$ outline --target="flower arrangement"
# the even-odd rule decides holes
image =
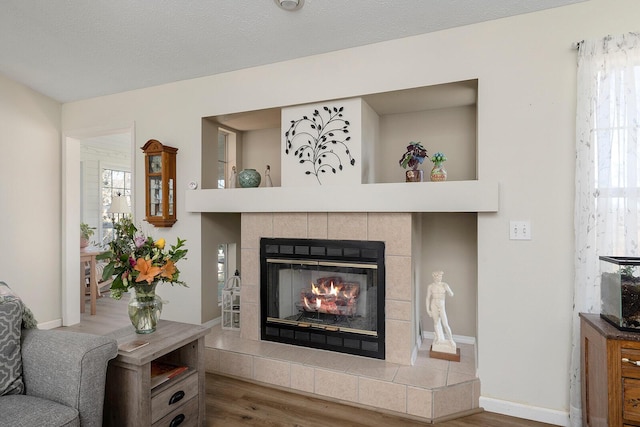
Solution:
[[[431,156],[431,159],[434,164],[440,164],[445,161],[447,160],[447,158],[445,154],[441,152],[437,152]]]
[[[399,161],[399,165],[405,169],[408,167],[413,170],[417,170],[419,164],[422,164],[425,158],[428,157],[427,150],[422,146],[420,142],[412,142],[406,148],[407,151],[404,153]]]
[[[131,288],[135,288],[154,285],[160,282],[165,282],[187,286],[184,282],[179,279],[179,271],[175,264],[187,255],[188,250],[183,247],[186,241],[178,238],[176,245],[171,245],[169,249],[165,250],[165,239],[161,238],[157,240],[138,231],[130,218],[124,218],[114,224],[114,239],[108,244],[109,250],[97,256],[97,259],[109,261],[103,271],[103,281],[115,276],[111,285],[111,298],[120,299],[123,293]]]

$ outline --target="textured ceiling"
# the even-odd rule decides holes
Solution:
[[[584,0],[308,0],[300,11],[290,12],[279,9],[273,0],[99,0],[80,1],[60,0],[0,0],[0,73],[61,102],[66,102],[219,73],[394,39],[576,3]]]

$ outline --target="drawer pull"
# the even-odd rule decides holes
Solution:
[[[640,366],[640,361],[631,360],[627,358],[622,358],[622,362],[629,363],[638,366]]]
[[[169,405],[179,402],[180,400],[184,398],[185,394],[185,392],[181,390],[173,394],[169,400]]]
[[[185,419],[185,415],[184,414],[180,414],[173,418],[173,419],[170,423],[169,427],[176,427],[180,425]]]

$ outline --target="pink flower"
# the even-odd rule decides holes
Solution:
[[[135,236],[134,241],[136,248],[141,248],[147,240],[145,236],[139,235],[137,236]],[[135,261],[134,264],[135,266]]]
[[[131,267],[135,267],[137,264],[136,260],[132,257],[129,257],[129,263]]]

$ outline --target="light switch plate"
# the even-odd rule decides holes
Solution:
[[[532,236],[531,223],[529,220],[522,220],[520,221],[510,221],[510,240],[531,240]]]

